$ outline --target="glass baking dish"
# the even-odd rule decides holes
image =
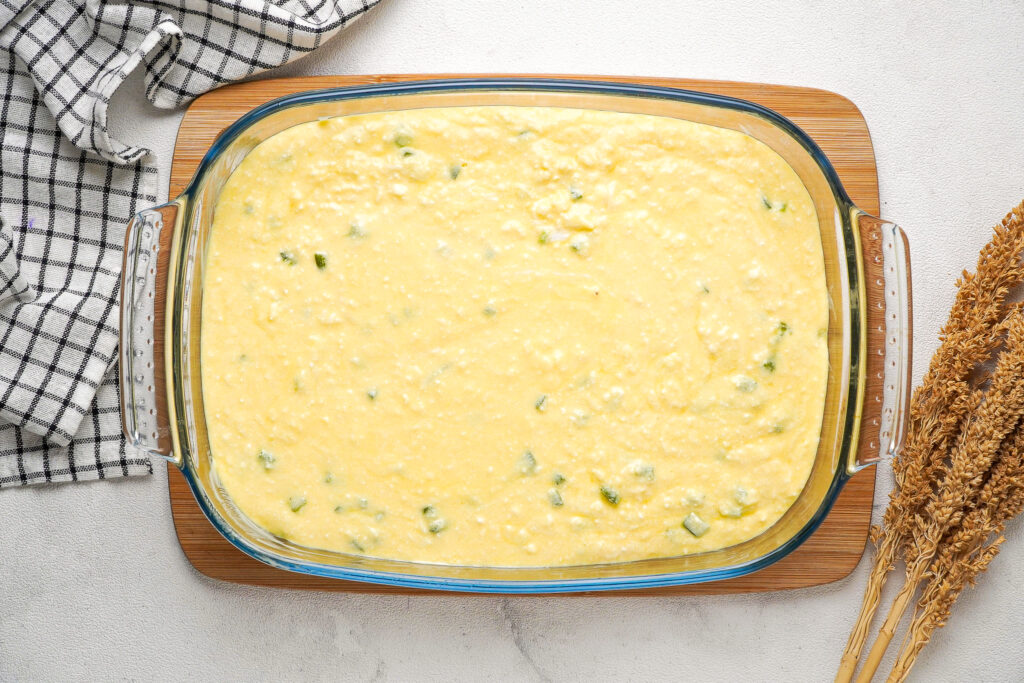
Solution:
[[[120,370],[123,426],[131,444],[179,466],[205,515],[226,539],[246,554],[278,568],[321,576],[429,589],[507,593],[590,591],[678,585],[736,577],[763,568],[790,553],[813,532],[831,508],[845,482],[855,472],[900,448],[908,396],[909,364],[909,258],[905,234],[896,226],[863,213],[852,204],[829,161],[809,136],[783,116],[758,105],[733,98],[661,87],[585,81],[505,78],[423,81],[311,91],[277,99],[253,110],[222,132],[200,163],[189,185],[177,199],[136,215],[128,228],[122,285]],[[816,459],[801,495],[779,521],[757,537],[728,548],[684,556],[595,565],[521,568],[446,565],[379,559],[300,546],[274,536],[241,514],[218,482],[212,462],[203,403],[200,342],[205,254],[218,193],[244,156],[259,143],[287,127],[324,117],[413,108],[501,104],[582,108],[675,117],[744,132],[770,146],[792,166],[807,187],[819,219],[830,305],[828,335],[829,370],[824,415]],[[864,304],[866,276],[885,286],[885,299],[871,315],[885,335],[883,418],[870,425],[871,459],[857,459],[866,386],[867,312]],[[866,265],[861,246],[862,233],[881,242],[883,256]]]

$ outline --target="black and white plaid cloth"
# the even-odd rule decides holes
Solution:
[[[0,0],[0,487],[151,473],[149,459],[126,444],[121,434],[116,375],[119,279],[126,224],[137,210],[156,203],[156,173],[146,150],[110,139],[106,127],[107,106],[114,91],[139,64],[145,68],[145,94],[157,107],[175,107],[218,85],[270,69],[310,52],[380,0],[157,0],[127,3],[102,0]]]

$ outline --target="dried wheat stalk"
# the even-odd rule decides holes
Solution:
[[[941,343],[920,386],[912,398],[907,437],[901,453],[893,462],[896,485],[880,529],[872,529],[876,552],[859,614],[842,658],[836,681],[850,681],[856,671],[887,575],[901,557],[907,564],[905,584],[897,595],[858,680],[871,680],[900,620],[922,583],[926,583],[908,641],[894,675],[910,666],[931,633],[948,618],[948,608],[964,586],[972,582],[997,553],[1000,539],[988,540],[1013,514],[1012,496],[1022,497],[1017,487],[993,481],[997,472],[1013,481],[1012,464],[1018,440],[1014,433],[1024,413],[1024,382],[1017,382],[1024,372],[1024,314],[1019,305],[1006,301],[1012,290],[1024,283],[1024,202],[1006,216],[980,254],[976,274],[963,273],[948,321],[940,335]],[[978,368],[997,357],[996,369],[984,383],[977,380]],[[1017,473],[1018,483],[1024,482],[1024,473]]]

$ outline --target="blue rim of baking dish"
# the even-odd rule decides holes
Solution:
[[[212,508],[206,490],[197,480],[188,458],[183,459],[181,470],[204,515],[223,537],[244,554],[275,568],[314,576],[417,589],[492,594],[529,594],[599,592],[689,585],[739,577],[768,567],[790,554],[814,533],[831,510],[851,472],[840,463],[818,508],[801,530],[773,550],[750,561],[714,568],[632,576],[537,580],[467,579],[374,570],[287,559],[254,546],[227,524]],[[839,207],[855,208],[831,162],[813,139],[791,120],[768,108],[742,99],[670,87],[602,81],[544,78],[498,78],[438,79],[320,89],[279,97],[251,110],[225,129],[209,148],[180,196],[190,196],[225,148],[258,120],[289,108],[326,102],[381,96],[408,95],[460,91],[524,91],[626,96],[634,98],[665,99],[735,110],[761,117],[786,133],[806,150],[825,176]],[[845,256],[852,290],[861,277],[857,253],[848,247]],[[851,382],[847,413],[859,420],[862,386]],[[851,325],[850,348],[859,348],[862,331],[859,325]],[[843,435],[842,453],[849,453],[856,448],[848,428]],[[857,360],[851,356],[851,373]]]

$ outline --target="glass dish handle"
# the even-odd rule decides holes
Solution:
[[[162,252],[160,237],[165,229],[172,230],[183,213],[178,200],[157,207],[142,210],[133,217],[127,229],[121,285],[119,374],[120,378],[120,404],[123,430],[130,444],[153,455],[175,462],[166,397],[165,371],[163,365],[163,323],[167,286],[167,258]]]
[[[903,230],[895,224],[866,214],[859,214],[858,221],[862,235],[868,235],[880,245],[881,260],[875,259],[878,284],[884,286],[884,323],[876,330],[884,335],[884,370],[875,378],[882,381],[882,399],[881,414],[877,424],[877,434],[869,434],[870,449],[865,455],[858,454],[850,469],[855,472],[869,465],[894,458],[901,450],[909,417],[911,392],[912,350],[912,293],[909,243]],[[864,427],[874,431],[875,425],[871,424]]]

